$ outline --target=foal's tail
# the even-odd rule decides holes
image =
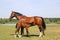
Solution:
[[[18,22],[15,27],[16,29],[18,24]]]
[[[46,29],[46,25],[44,20],[41,16],[42,22],[42,26],[44,29],[45,30]]]

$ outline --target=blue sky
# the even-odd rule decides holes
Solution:
[[[60,0],[0,0],[0,18],[9,18],[10,15],[12,11],[20,12],[21,13],[27,16],[35,16],[48,17],[59,17],[60,19]]]

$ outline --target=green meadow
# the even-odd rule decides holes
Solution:
[[[48,24],[47,26],[46,24],[45,36],[44,37],[40,37],[39,39],[38,35],[39,37],[39,30],[37,26],[33,26],[29,28],[29,31],[30,37],[26,37],[26,31],[24,31],[24,33],[23,37],[20,38],[16,37],[18,38],[14,38],[15,26],[5,25],[0,25],[0,40],[60,40],[60,24]],[[25,29],[24,28],[24,30],[25,30]]]

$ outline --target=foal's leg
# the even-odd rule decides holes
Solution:
[[[14,34],[15,39],[17,35],[17,32],[20,30],[16,28],[15,35]]]
[[[17,25],[17,26],[14,37],[16,38],[17,34],[17,32],[20,39],[19,33],[20,25]]]
[[[28,38],[29,35],[28,28],[26,28],[27,36]]]
[[[24,33],[24,27],[21,27],[21,35],[25,34]]]
[[[24,33],[24,27],[21,27],[21,35],[25,34]],[[18,24],[17,22],[16,27],[17,29]],[[19,30],[18,33],[19,35]]]

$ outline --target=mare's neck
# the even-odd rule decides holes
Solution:
[[[20,20],[21,16],[17,16],[16,14],[16,19],[19,20]]]
[[[15,15],[17,20],[20,20],[22,18],[26,18],[26,16],[21,16],[17,15],[19,16]]]

